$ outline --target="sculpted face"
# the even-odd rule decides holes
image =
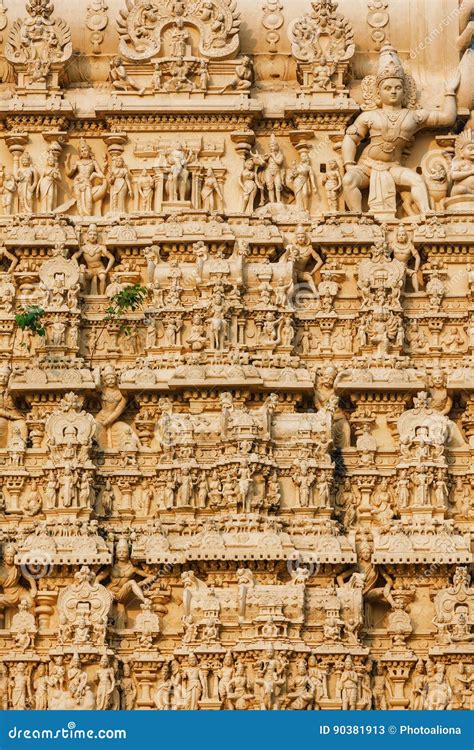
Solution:
[[[404,92],[401,80],[396,78],[389,78],[382,82],[379,88],[379,93],[382,104],[389,105],[401,105]]]
[[[474,142],[470,142],[466,144],[462,150],[462,154],[463,158],[467,159],[470,161],[474,161]]]
[[[118,560],[120,561],[124,561],[129,559],[129,557],[128,546],[124,545],[119,545],[117,546],[116,555]]]
[[[397,239],[401,241],[406,241],[406,240],[408,236],[405,227],[402,225],[400,225],[397,232]]]
[[[80,145],[79,154],[80,158],[88,158],[91,156],[91,152],[90,148],[87,143],[84,143]]]

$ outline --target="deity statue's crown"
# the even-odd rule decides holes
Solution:
[[[377,86],[385,80],[389,78],[395,78],[405,82],[405,72],[398,56],[397,50],[389,43],[384,45],[380,51],[379,56],[378,70],[376,78]]]
[[[458,135],[455,142],[455,149],[457,154],[459,154],[467,144],[474,143],[474,129],[466,129]]]

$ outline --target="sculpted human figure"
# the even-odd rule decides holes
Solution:
[[[110,184],[110,211],[113,213],[126,213],[127,209],[126,206],[127,196],[133,197],[134,193],[129,170],[122,156],[118,155],[113,157],[107,172],[107,176]]]
[[[217,179],[212,168],[208,168],[205,173],[201,189],[201,194],[202,208],[210,212],[216,211],[223,203],[223,195]]]
[[[149,213],[153,211],[153,198],[155,181],[153,175],[149,173],[146,169],[143,169],[137,180],[138,198],[138,208],[140,212]]]
[[[244,710],[248,708],[248,703],[253,697],[250,683],[246,674],[245,666],[242,662],[238,662],[235,669],[235,673],[228,684],[227,691],[227,707],[231,710]]]
[[[406,276],[411,279],[414,292],[419,292],[419,286],[418,273],[421,263],[421,259],[419,254],[409,236],[404,224],[400,223],[396,232],[395,239],[392,243],[393,257],[404,264],[406,268]],[[413,268],[408,265],[412,258],[414,261]]]
[[[254,206],[255,199],[259,185],[257,178],[257,165],[253,156],[248,156],[244,161],[243,167],[239,177],[239,183],[242,193],[240,212],[246,214],[253,214]]]
[[[289,172],[289,184],[294,194],[296,208],[306,212],[310,210],[311,199],[314,194],[318,198],[318,190],[315,173],[311,164],[310,155],[308,151],[302,151],[300,155],[300,162],[294,162]]]
[[[134,79],[129,77],[126,70],[123,59],[119,56],[115,56],[110,63],[109,74],[110,82],[115,89],[124,91],[135,90],[140,96],[144,94],[145,89],[138,84]]]
[[[16,664],[16,668],[11,681],[10,700],[11,709],[19,711],[22,710],[26,710],[28,706],[32,701],[33,696],[32,696],[30,676],[30,667],[24,662],[20,662]]]
[[[337,212],[339,209],[339,196],[342,191],[342,178],[338,164],[336,160],[330,160],[328,163],[328,167],[326,173],[322,175],[322,182],[325,188],[327,196],[329,208],[330,212]]]
[[[190,172],[188,168],[189,162],[193,155],[189,149],[185,149],[180,143],[174,148],[167,151],[166,157],[169,167],[166,182],[167,195],[170,202],[185,201],[187,196],[189,177]]]
[[[15,173],[18,195],[18,207],[19,213],[29,214],[33,213],[33,201],[38,181],[38,173],[32,162],[31,156],[25,151],[21,156]]]
[[[225,702],[224,707],[227,705],[227,697],[229,686],[234,675],[234,662],[232,654],[229,650],[224,657],[222,666],[219,671],[218,693],[220,700]]]
[[[284,253],[280,259],[281,262],[293,261],[293,267],[294,281],[297,283],[307,283],[315,297],[319,297],[319,293],[317,289],[316,282],[318,272],[323,264],[323,260],[313,247],[309,233],[305,230],[303,226],[299,225],[295,229],[293,242],[288,245]],[[310,272],[308,269],[314,260],[314,264]]]
[[[0,711],[8,710],[9,698],[9,681],[8,668],[6,664],[0,661]]]
[[[121,710],[133,710],[135,707],[137,695],[138,693],[135,675],[132,671],[130,664],[127,662],[123,662],[123,672],[120,681],[120,692],[121,696],[120,705]]]
[[[8,216],[12,214],[13,210],[13,202],[14,196],[17,190],[17,184],[15,178],[12,174],[6,173],[4,165],[0,165],[0,209],[1,215]]]
[[[85,264],[85,277],[90,283],[89,293],[92,295],[104,295],[105,293],[108,274],[115,262],[115,258],[105,245],[98,242],[99,236],[96,224],[90,224],[80,249],[72,256],[72,260],[78,260],[82,258]],[[107,264],[104,266],[103,258],[107,259]]]
[[[356,709],[358,694],[359,677],[353,666],[352,658],[348,655],[344,662],[344,668],[340,676],[338,684],[341,696],[342,703],[341,707],[343,711]]]
[[[420,214],[430,213],[429,195],[423,178],[412,169],[402,166],[403,153],[419,129],[453,125],[457,111],[455,95],[460,81],[459,71],[446,86],[446,101],[442,109],[430,111],[415,108],[416,90],[413,80],[406,75],[395,49],[387,43],[380,51],[377,77],[371,76],[364,80],[363,85],[369,110],[362,113],[348,129],[342,143],[342,154],[346,172],[343,179],[345,201],[350,211],[362,212],[362,190],[370,185],[369,200],[369,210],[395,212],[396,187],[411,192],[411,199]],[[369,141],[356,161],[357,148],[365,138]]]
[[[270,139],[268,154],[267,152],[264,157],[265,165],[263,172],[263,178],[268,196],[268,201],[272,203],[281,201],[281,196],[284,178],[284,157],[278,142],[273,132]]]
[[[26,421],[15,405],[14,401],[8,390],[8,385],[11,372],[9,365],[0,367],[0,447],[8,447],[9,438],[13,431],[13,427],[18,427],[22,439],[26,440],[28,436]]]
[[[374,565],[371,560],[372,552],[370,544],[364,540],[360,545],[357,565],[344,572],[337,576],[337,583],[341,586],[345,585],[346,578],[349,580],[347,585],[352,586],[356,583],[353,574],[362,574],[363,578],[363,597],[366,602],[381,600],[387,602],[391,607],[395,607],[391,591],[393,587],[393,580],[381,565]],[[383,587],[377,585],[380,577],[383,579],[384,583]]]
[[[127,399],[122,393],[118,385],[118,379],[117,374],[113,365],[107,365],[101,373],[95,371],[96,382],[100,395],[100,399],[101,407],[95,418],[98,426],[97,438],[100,445],[104,443],[112,444],[113,437],[109,429],[116,424],[126,426],[128,432],[128,425],[117,421],[125,409],[127,404]],[[119,425],[114,432],[120,431]]]
[[[4,610],[8,608],[18,608],[21,601],[25,601],[31,606],[37,593],[37,587],[36,580],[18,565],[14,561],[16,552],[16,548],[11,544],[7,544],[4,548],[3,553],[3,561],[0,567],[0,585],[1,589],[0,600],[0,608]],[[29,583],[29,589],[26,588],[21,581]]]
[[[240,62],[236,65],[234,78],[225,86],[221,89],[220,93],[223,93],[229,90],[235,90],[239,92],[246,92],[252,87],[254,73],[253,72],[253,65],[250,58],[248,56],[244,56]]]
[[[445,668],[444,664],[440,663],[436,665],[434,674],[428,676],[426,690],[423,707],[424,710],[445,710],[451,708],[452,694],[452,690],[445,677]]]
[[[335,397],[334,386],[337,373],[336,368],[332,365],[327,365],[319,375],[315,384],[314,399],[315,406],[319,409],[326,408]],[[333,439],[335,447],[348,447],[350,444],[350,425],[346,417],[337,400],[336,408],[333,411],[332,415],[333,433]]]
[[[105,711],[109,708],[111,708],[112,699],[115,688],[115,674],[113,666],[109,666],[109,658],[105,653],[100,662],[95,678],[97,683],[96,705],[97,711]]]
[[[274,646],[269,646],[266,656],[262,661],[257,673],[255,684],[260,687],[260,706],[261,710],[279,710],[281,704],[283,687],[285,683],[285,662],[275,657]]]
[[[48,702],[49,682],[45,664],[40,663],[37,668],[33,682],[34,706],[34,710],[48,710]]]
[[[80,656],[76,653],[72,655],[67,672],[68,690],[74,700],[79,704],[81,703],[84,697],[88,680],[87,672],[81,668]]]
[[[117,544],[116,549],[116,556],[114,564],[107,567],[97,575],[96,581],[99,583],[105,580],[109,580],[108,588],[112,594],[117,603],[119,618],[122,622],[125,616],[126,603],[134,597],[143,603],[147,600],[143,592],[143,587],[149,584],[154,580],[154,576],[146,573],[134,566],[130,559],[130,555],[128,543],[125,539],[121,539]],[[137,582],[136,578],[141,579],[140,584]]]
[[[451,163],[451,178],[453,185],[451,192],[451,196],[469,196],[474,197],[474,130],[470,129],[465,129],[457,138],[455,144],[455,156]]]
[[[305,659],[300,659],[297,664],[296,669],[296,676],[289,682],[289,690],[286,696],[289,702],[288,708],[295,710],[309,710],[314,702],[315,690],[308,672],[308,667]]]
[[[51,149],[47,154],[45,166],[39,178],[36,188],[36,193],[40,206],[40,211],[48,213],[53,211],[57,204],[58,188],[61,178],[57,157]]]
[[[183,668],[183,679],[185,694],[185,710],[197,710],[199,706],[199,702],[204,691],[205,693],[203,682],[203,673],[199,665],[197,658],[195,654],[191,654],[188,658],[188,666]]]
[[[94,204],[100,202],[105,195],[107,188],[107,180],[103,172],[93,154],[91,148],[87,142],[82,139],[79,145],[79,157],[73,164],[70,153],[66,155],[65,165],[67,177],[73,178],[73,189],[78,211],[80,215],[91,216],[94,212]]]

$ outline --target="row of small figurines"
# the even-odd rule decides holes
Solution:
[[[0,662],[0,705],[1,709],[22,710],[68,709],[127,710],[143,707],[165,710],[195,710],[216,707],[226,710],[258,709],[263,710],[308,710],[338,706],[344,710],[387,710],[393,705],[399,707],[400,695],[390,677],[392,670],[399,683],[398,664],[395,658],[388,665],[368,659],[363,663],[358,659],[341,655],[336,663],[313,656],[302,656],[290,665],[287,652],[274,651],[272,646],[265,652],[253,652],[240,657],[228,652],[222,657],[204,654],[198,658],[195,654],[147,665],[146,681],[149,686],[150,673],[156,675],[151,691],[152,704],[142,704],[141,688],[142,667],[131,658],[121,660],[104,655],[95,669],[85,668],[78,653],[66,660],[63,655],[52,656],[49,663]],[[410,677],[404,663],[404,683],[409,694],[405,706],[416,710],[470,709],[474,669],[465,665],[461,659],[447,668],[443,662],[417,660]]]

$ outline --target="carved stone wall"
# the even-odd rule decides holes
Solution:
[[[85,0],[81,4],[30,0],[3,4],[1,26],[0,177],[0,707],[14,709],[467,709],[472,708],[474,635],[471,532],[474,501],[474,153],[469,19],[460,16],[458,2],[340,0],[197,0]],[[109,315],[115,299],[135,284],[147,290],[143,302],[119,318]],[[20,326],[19,314],[40,309],[38,330]]]

